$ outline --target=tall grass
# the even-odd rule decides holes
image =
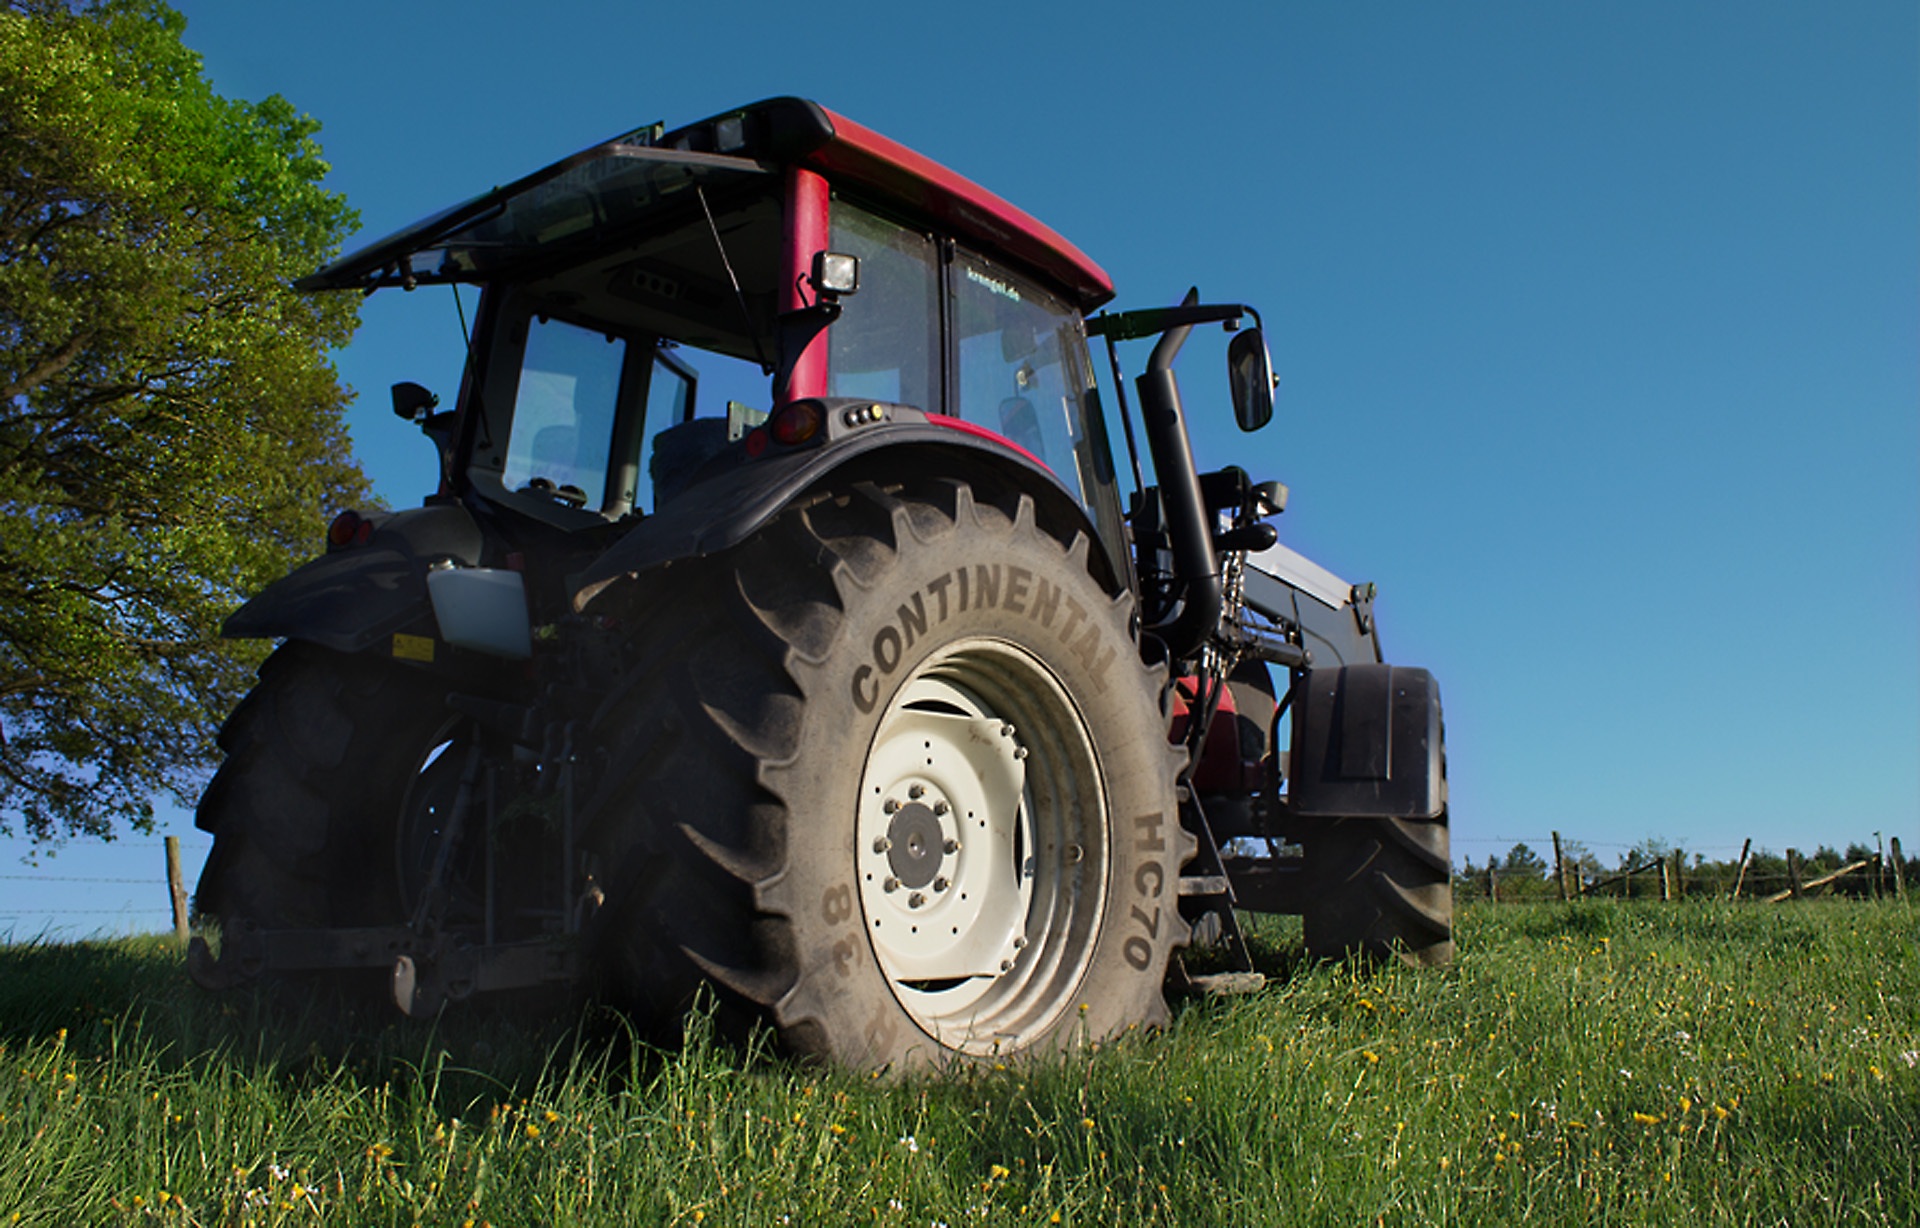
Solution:
[[[367,1224],[1368,1224],[1606,1223],[1915,1224],[1920,1207],[1920,914],[1895,903],[1817,903],[1786,907],[1700,903],[1469,908],[1459,919],[1461,956],[1444,972],[1301,963],[1297,927],[1263,923],[1254,944],[1274,983],[1257,995],[1183,1003],[1169,1032],[1130,1036],[1071,1057],[898,1084],[797,1065],[714,1038],[705,1015],[692,1018],[685,1046],[666,1054],[629,1041],[616,1019],[590,1011],[540,1021],[472,1010],[428,1028],[368,1015],[355,1027],[244,995],[210,999],[189,987],[160,941],[0,949],[0,1223]]]

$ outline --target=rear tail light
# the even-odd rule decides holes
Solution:
[[[819,402],[811,399],[801,399],[782,406],[773,414],[767,425],[769,432],[777,443],[790,446],[806,443],[819,435],[825,424],[824,410]]]
[[[328,547],[332,549],[341,549],[366,543],[372,537],[373,525],[353,509],[340,511],[330,523],[326,534]]]

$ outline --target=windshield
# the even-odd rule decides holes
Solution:
[[[627,347],[625,340],[560,321],[536,319],[530,328],[512,416],[511,432],[502,480],[510,490],[528,489],[550,495],[571,506],[599,509],[603,505]]]

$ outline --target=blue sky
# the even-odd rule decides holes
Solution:
[[[658,118],[676,124],[775,93],[806,94],[975,178],[1063,232],[1111,272],[1124,307],[1174,302],[1188,285],[1262,309],[1282,383],[1276,423],[1256,437],[1232,430],[1217,340],[1191,344],[1181,369],[1202,465],[1238,464],[1292,486],[1282,538],[1350,580],[1375,580],[1388,655],[1435,670],[1447,703],[1456,861],[1564,832],[1609,861],[1647,836],[1730,858],[1746,836],[1775,851],[1896,836],[1920,849],[1920,8],[1903,2],[1035,5],[445,3],[286,5],[203,0],[180,4],[216,90],[247,99],[277,92],[319,119],[335,186],[362,212],[364,241],[601,138]],[[453,392],[460,342],[448,294],[377,294],[339,368],[363,396],[352,422],[361,461],[394,505],[415,504],[433,481],[429,448],[388,412],[385,386],[406,378]],[[70,845],[31,871],[0,847],[0,935],[164,926],[157,843],[133,836],[112,847]],[[151,879],[153,886],[44,882],[45,876]],[[196,869],[206,838],[172,815]]]

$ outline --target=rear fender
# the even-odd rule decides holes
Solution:
[[[426,579],[432,565],[450,559],[465,568],[480,565],[484,534],[466,509],[456,504],[441,504],[368,518],[376,528],[367,543],[335,551],[312,560],[266,588],[227,618],[221,633],[228,638],[283,638],[305,641],[345,653],[363,652],[399,632],[414,630],[431,637],[434,626]]]
[[[750,459],[735,449],[709,463],[673,501],[629,531],[580,575],[574,588],[574,607],[582,610],[607,586],[675,562],[719,553],[745,542],[803,494],[839,478],[884,482],[890,474],[964,473],[985,468],[1033,496],[1041,522],[1060,534],[1084,531],[1093,543],[1101,540],[1088,514],[1060,480],[1025,451],[991,433],[964,423],[935,424],[917,411],[907,410],[898,416],[921,419],[890,422],[814,448]],[[1112,589],[1120,581],[1103,567],[1101,580]],[[1096,549],[1090,556],[1104,561],[1107,552]]]

